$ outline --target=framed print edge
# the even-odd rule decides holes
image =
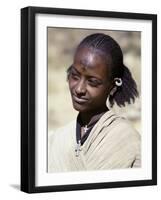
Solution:
[[[97,189],[113,188],[122,187],[142,186],[155,185],[157,184],[157,15],[152,14],[130,13],[116,12],[84,10],[68,9],[54,8],[32,7],[27,7],[22,9],[21,10],[21,190],[28,193],[43,192],[50,192],[74,190]],[[36,14],[48,14],[71,15],[77,16],[106,17],[114,18],[133,19],[144,20],[144,19],[152,21],[152,179],[144,180],[125,181],[111,182],[76,184],[47,186],[36,186],[35,182],[36,178],[35,155],[35,123],[36,119],[35,108],[35,95],[36,91],[35,80],[36,73],[35,64],[35,24],[36,26],[35,19]]]
[[[154,185],[157,185],[157,15],[153,15],[152,20],[152,69],[153,67],[152,74],[152,158],[153,156],[152,165],[152,178]]]
[[[29,193],[34,191],[35,181],[35,152],[35,137],[35,52],[34,47],[35,47],[34,43],[35,39],[34,30],[34,16],[30,9],[31,8],[25,8],[21,10],[21,190]]]

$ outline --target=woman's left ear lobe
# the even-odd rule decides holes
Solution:
[[[114,88],[115,84],[114,79],[111,83],[110,87],[110,91]]]

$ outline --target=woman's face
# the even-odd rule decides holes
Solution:
[[[69,81],[69,87],[71,94],[73,105],[73,106],[77,111],[82,112],[98,112],[106,108],[106,100],[112,85],[109,80],[109,70],[107,58],[105,62],[105,58],[94,51],[94,50],[86,48],[82,48],[76,52],[74,59],[74,62],[71,68],[68,81]]]

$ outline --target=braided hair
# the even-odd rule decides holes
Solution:
[[[115,79],[116,78],[120,78],[122,81],[122,85],[118,87],[117,88],[116,92],[112,95],[109,96],[109,101],[111,105],[111,107],[116,103],[119,107],[124,106],[125,106],[125,103],[131,104],[131,101],[134,102],[136,97],[138,97],[138,93],[136,83],[132,76],[130,71],[129,70],[123,63],[123,54],[121,49],[119,45],[113,38],[108,35],[101,33],[96,33],[91,35],[90,35],[83,39],[78,46],[76,50],[76,52],[80,49],[84,48],[88,48],[94,50],[96,54],[100,54],[101,55],[106,59],[107,59],[111,58],[110,71],[111,71],[110,78],[111,81]],[[70,70],[70,67],[67,71],[68,74]]]

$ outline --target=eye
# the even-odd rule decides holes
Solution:
[[[89,85],[93,86],[91,87],[96,87],[102,84],[101,83],[101,82],[97,80],[89,79],[88,81]]]
[[[70,77],[75,80],[79,80],[80,79],[79,75],[72,71],[71,70]]]

